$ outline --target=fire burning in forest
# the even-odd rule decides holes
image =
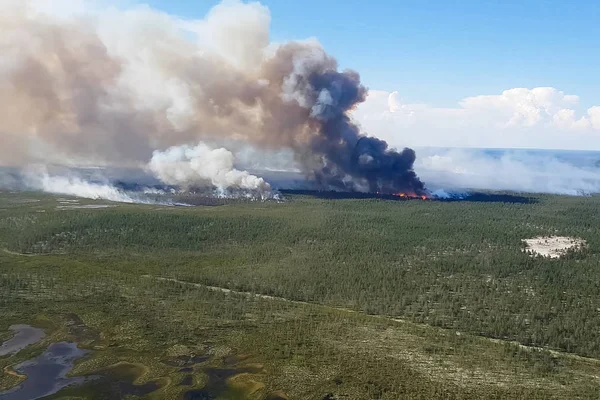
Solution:
[[[411,199],[418,199],[427,200],[430,198],[426,195],[422,194],[423,195],[418,195],[414,193],[396,193],[392,195],[395,196],[402,198]]]
[[[424,185],[413,170],[416,154],[411,148],[393,149],[383,140],[366,135],[352,119],[351,111],[366,99],[367,91],[356,71],[339,70],[337,61],[314,40],[296,41],[275,45],[269,42],[270,12],[258,3],[226,1],[214,7],[202,21],[185,21],[149,9],[102,12],[96,10],[61,18],[35,8],[35,3],[11,1],[0,5],[0,22],[5,38],[4,51],[12,61],[0,67],[5,84],[0,84],[0,99],[5,106],[0,111],[0,140],[7,145],[0,147],[0,161],[25,168],[32,164],[48,165],[64,162],[75,166],[82,162],[109,167],[140,166],[163,183],[183,188],[204,187],[223,193],[245,191],[261,198],[271,198],[273,186],[263,178],[238,167],[233,152],[224,147],[234,141],[267,151],[290,150],[305,177],[324,190],[394,193],[401,197],[422,198],[426,193]],[[42,176],[32,180],[40,190],[74,192],[70,180],[49,178]]]
[[[419,195],[413,192],[403,193],[405,192],[401,192],[399,193],[392,193],[391,196],[398,197],[404,199],[408,199],[406,200],[413,199],[430,200],[433,198],[425,194],[421,194]],[[378,195],[382,195],[382,193],[378,192],[375,193]]]

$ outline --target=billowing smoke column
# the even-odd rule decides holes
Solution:
[[[245,171],[241,171],[234,168],[234,157],[231,152],[223,148],[213,149],[205,144],[201,143],[194,147],[184,146],[171,147],[165,151],[155,151],[148,165],[149,170],[165,184],[176,185],[187,188],[212,186],[224,194],[229,190],[244,190],[264,198],[268,198],[271,191],[270,185],[261,178],[250,174]]]
[[[415,155],[412,150],[394,151],[382,140],[362,135],[348,113],[367,96],[357,73],[350,71],[339,72],[336,61],[314,40],[274,45],[269,43],[270,11],[260,4],[228,0],[214,7],[203,20],[184,20],[142,6],[124,10],[114,8],[104,11],[90,0],[86,9],[70,10],[69,2],[60,0],[1,0],[0,5],[0,133],[0,164],[59,163],[144,167],[149,163],[150,170],[167,183],[192,180],[217,187],[266,191],[269,186],[257,177],[236,169],[226,150],[192,149],[199,143],[244,142],[263,149],[292,149],[306,175],[314,178],[326,188],[394,193],[399,192],[423,192],[423,185],[412,170]],[[198,157],[212,157],[211,150],[221,154],[224,164],[198,162]]]
[[[401,152],[389,148],[385,141],[375,138],[362,135],[358,127],[351,119],[348,114],[356,105],[365,100],[367,89],[361,85],[358,74],[352,71],[337,72],[332,65],[315,65],[313,71],[307,68],[301,68],[306,75],[295,78],[294,94],[299,92],[301,96],[299,104],[310,109],[310,119],[317,127],[317,134],[311,137],[310,146],[312,153],[321,156],[321,165],[313,169],[316,179],[325,185],[345,189],[387,193],[409,193],[420,195],[424,190],[424,186],[413,171],[415,152],[410,149],[405,149]]]

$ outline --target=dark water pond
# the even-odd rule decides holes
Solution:
[[[44,330],[27,325],[14,325],[8,328],[16,334],[10,339],[4,342],[0,347],[0,357],[15,354],[30,345],[36,343],[42,339],[45,335]]]
[[[184,395],[184,400],[210,400],[215,399],[226,392],[228,387],[227,383],[227,379],[236,375],[244,373],[257,373],[262,371],[262,368],[254,367],[244,367],[240,368],[207,368],[203,370],[208,375],[208,381],[204,389],[187,391]]]
[[[67,373],[72,369],[75,361],[90,352],[78,348],[76,343],[62,342],[51,344],[46,351],[40,356],[17,365],[14,370],[20,374],[28,376],[26,380],[18,386],[6,392],[0,393],[0,399],[5,400],[32,400],[53,394],[68,386],[83,384],[87,378],[81,377],[66,378]]]

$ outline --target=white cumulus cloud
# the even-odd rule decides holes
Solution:
[[[533,89],[517,88],[506,90],[499,94],[468,97],[459,101],[456,107],[442,108],[421,104],[413,104],[402,99],[398,92],[372,91],[364,104],[359,106],[353,115],[369,134],[382,137],[395,145],[468,147],[522,147],[579,149],[600,148],[600,106],[591,107],[587,110],[580,110],[579,97],[551,87],[538,87]]]

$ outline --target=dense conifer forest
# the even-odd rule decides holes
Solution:
[[[25,323],[44,328],[48,335],[43,341],[0,362],[6,373],[0,378],[0,392],[17,384],[20,378],[6,372],[11,366],[41,352],[53,341],[70,339],[93,351],[71,371],[84,376],[126,364],[143,368],[141,373],[106,372],[101,380],[58,392],[54,398],[119,398],[103,380],[131,378],[129,396],[150,398],[347,399],[495,399],[598,398],[600,368],[600,197],[579,197],[505,194],[457,201],[394,201],[380,198],[338,199],[288,193],[284,202],[224,202],[216,206],[178,207],[108,203],[101,201],[65,199],[45,194],[0,192],[0,342],[10,337],[9,325]],[[524,253],[523,239],[552,235],[582,238],[587,245],[556,260]],[[175,360],[202,354],[204,361],[190,365]],[[239,368],[220,382],[213,372]],[[139,386],[153,381],[153,389],[144,393]],[[108,208],[69,207],[74,203]],[[75,315],[81,329],[73,329]]]

